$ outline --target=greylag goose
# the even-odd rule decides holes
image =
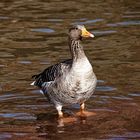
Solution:
[[[80,104],[80,113],[84,113],[85,104],[83,103],[88,99],[89,99],[94,92],[96,86],[97,80],[92,67],[89,61],[84,52],[83,47],[80,43],[82,39],[82,37],[94,37],[94,35],[88,32],[84,26],[82,25],[76,25],[69,29],[69,46],[72,58],[72,59],[67,60],[49,67],[39,74],[32,76],[36,80],[30,85],[34,85],[40,87],[43,92],[50,102],[53,103],[58,112],[59,118],[63,117],[63,114],[62,109],[63,105],[78,104]]]

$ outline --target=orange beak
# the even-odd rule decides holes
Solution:
[[[87,31],[86,28],[83,28],[82,31],[82,35],[80,36],[85,37],[92,37],[93,39],[94,35]]]

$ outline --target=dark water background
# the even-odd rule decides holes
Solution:
[[[140,2],[136,0],[78,0],[74,1],[54,0],[55,1],[47,0],[1,0],[0,3],[0,139],[5,140],[13,139],[38,140],[50,139],[71,140],[95,140],[93,139],[115,140],[140,139]],[[47,101],[37,88],[30,86],[32,75],[42,71],[45,68],[53,64],[70,57],[67,45],[67,32],[69,27],[74,24],[84,24],[88,30],[92,32],[96,37],[93,39],[87,39],[82,41],[87,55],[93,65],[98,81],[96,92],[86,104],[86,109],[95,114],[88,117],[84,121],[77,118],[75,121],[69,119],[79,110],[77,106],[69,107],[65,107],[64,110],[67,120],[61,128],[57,119],[55,108],[47,102]]]

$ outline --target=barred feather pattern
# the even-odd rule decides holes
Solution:
[[[47,82],[54,81],[56,77],[58,77],[62,75],[64,70],[70,68],[72,63],[72,59],[67,59],[69,60],[66,60],[60,63],[58,63],[45,69],[44,71],[37,75],[33,75],[32,78],[36,79],[35,80],[34,86],[35,85],[41,88],[44,83]]]

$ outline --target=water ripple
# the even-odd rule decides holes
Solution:
[[[89,24],[99,22],[105,20],[100,18],[98,19],[90,20],[79,22],[75,22],[72,24],[81,24],[81,25],[85,24]]]
[[[140,15],[125,15],[121,17],[125,18],[139,18],[140,16]]]
[[[104,35],[113,34],[117,32],[118,31],[112,30],[108,30],[106,31],[93,31],[93,34],[95,34],[95,36],[99,36]]]
[[[35,117],[30,115],[31,114],[23,113],[0,113],[0,117],[8,118],[12,118],[25,120],[29,120],[36,119]]]
[[[9,139],[12,138],[12,134],[10,134],[6,132],[0,134],[0,139],[3,140]]]
[[[106,81],[102,80],[97,80],[98,83],[104,83]]]
[[[134,139],[138,138],[136,139],[140,138],[140,132],[126,132],[125,134],[121,135],[112,136],[112,138],[108,140],[122,140],[131,139],[129,138]]]
[[[114,27],[121,26],[125,26],[136,25],[140,25],[140,21],[139,20],[135,21],[134,20],[132,21],[127,21],[115,23],[109,24],[107,24],[107,26]]]
[[[115,112],[117,111],[107,108],[101,108],[103,109],[99,108],[97,109],[92,109],[95,111],[104,111],[111,112]]]
[[[1,95],[0,97],[0,101],[5,101],[19,99],[23,99],[21,100],[25,99],[29,99],[32,98],[32,99],[37,97],[39,97],[34,95],[32,96],[25,96],[21,94],[15,94],[17,95],[11,94],[4,94],[6,95]]]
[[[20,108],[26,108],[37,109],[42,108],[40,109],[50,107],[50,104],[45,104],[43,105],[18,105],[15,107]]]
[[[126,11],[125,14],[140,14],[140,11]]]
[[[132,100],[134,99],[124,96],[115,96],[111,98],[114,98],[112,99],[124,100]]]
[[[25,60],[21,61],[18,61],[18,63],[23,64],[31,64],[33,62],[29,61],[23,61]]]
[[[36,32],[51,33],[56,32],[52,29],[46,28],[37,28],[35,29],[31,29],[31,31]]]
[[[0,67],[4,67],[6,66],[1,64]]]
[[[0,16],[0,20],[5,20],[10,18],[5,16]]]
[[[47,21],[56,22],[60,22],[64,20],[60,19],[47,19]]]
[[[135,97],[139,97],[140,95],[140,93],[130,93],[127,95]]]
[[[15,57],[12,53],[8,52],[0,52],[0,58],[11,58]]]
[[[2,100],[6,99],[10,97],[14,97],[14,95],[10,94],[4,94],[6,95],[1,95],[0,98],[0,100]],[[16,94],[16,96],[17,96],[17,95]]]
[[[96,89],[98,91],[111,91],[118,90],[116,88],[108,86],[97,86]]]

